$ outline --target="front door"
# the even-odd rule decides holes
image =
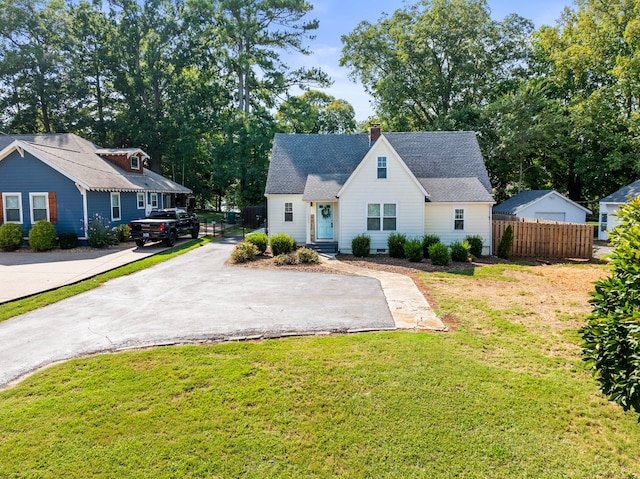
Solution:
[[[316,239],[321,240],[333,240],[333,205],[330,203],[318,203],[316,215],[317,221],[317,232]]]

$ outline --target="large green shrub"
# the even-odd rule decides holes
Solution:
[[[469,246],[469,251],[472,256],[479,259],[482,255],[483,249],[483,240],[482,236],[478,235],[469,235],[465,237],[465,239]]]
[[[371,239],[369,235],[364,234],[360,234],[352,239],[352,254],[357,257],[368,257],[370,253],[371,247]]]
[[[296,250],[295,254],[297,258],[298,263],[302,264],[309,263],[319,263],[320,261],[319,257],[318,252],[310,248],[304,247]]]
[[[254,245],[258,248],[260,254],[264,254],[266,252],[268,245],[268,236],[264,233],[259,232],[255,232],[246,236],[245,241]]]
[[[63,232],[59,234],[59,244],[61,249],[70,249],[78,247],[78,237],[76,233],[72,232]]]
[[[404,246],[407,240],[406,235],[399,233],[391,233],[388,238],[388,244],[389,256],[393,258],[404,258]]]
[[[498,249],[497,254],[499,258],[507,259],[511,256],[511,252],[514,238],[513,234],[513,230],[510,224],[505,230],[502,236],[498,245]]]
[[[429,253],[428,251],[430,246],[434,244],[440,243],[440,239],[438,235],[429,234],[424,236],[422,242],[423,252],[424,258],[429,258]]]
[[[22,228],[18,224],[14,223],[6,223],[0,226],[0,248],[5,251],[12,251],[17,249],[21,247],[22,242],[23,234]]]
[[[277,256],[283,254],[287,254],[293,252],[296,248],[296,243],[292,237],[283,233],[272,235],[270,240],[271,250],[273,256]]]
[[[128,225],[129,224],[121,224],[117,226],[116,231],[116,235],[118,242],[126,242],[130,240],[131,235],[131,231]]]
[[[246,241],[242,241],[235,246],[231,254],[231,260],[236,263],[243,263],[249,261],[253,259],[257,256],[259,252],[258,248],[254,245]]]
[[[450,247],[451,253],[451,260],[458,262],[467,262],[469,258],[470,246],[466,241],[458,242],[460,241],[456,241],[451,243]]]
[[[29,244],[31,248],[37,251],[47,251],[54,248],[56,240],[56,230],[52,223],[46,220],[42,220],[33,225],[29,233]]]
[[[635,198],[617,211],[619,225],[608,234],[614,249],[610,256],[612,276],[597,282],[591,299],[592,311],[585,326],[580,330],[583,340],[583,357],[590,365],[600,384],[602,392],[626,410],[632,409],[640,414],[640,389],[639,385],[640,371],[640,198]]]
[[[94,248],[104,248],[117,243],[117,236],[115,231],[111,227],[109,222],[104,219],[101,215],[96,214],[90,221],[86,229],[88,245]]]
[[[405,258],[412,262],[420,262],[423,258],[423,252],[422,241],[419,239],[409,239],[405,242],[404,249],[404,254]]]
[[[433,265],[444,266],[450,262],[451,258],[448,246],[441,243],[437,243],[432,245],[429,249],[429,256]]]

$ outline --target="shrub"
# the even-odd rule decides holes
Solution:
[[[270,242],[271,247],[271,251],[274,257],[283,254],[287,254],[293,252],[296,248],[296,244],[292,237],[284,233],[280,233],[272,236]]]
[[[440,243],[440,238],[436,235],[425,235],[422,241],[423,253],[424,258],[429,258],[429,247],[433,245],[434,244]]]
[[[23,234],[22,228],[18,224],[14,223],[6,223],[0,226],[0,248],[5,251],[12,251],[17,249],[21,247]]]
[[[278,266],[289,265],[293,265],[298,264],[298,259],[297,255],[293,254],[290,253],[286,254],[283,253],[274,257],[274,264]]]
[[[508,259],[510,256],[513,243],[513,230],[510,224],[505,230],[502,236],[498,245],[498,249],[497,254],[499,258]]]
[[[255,245],[245,241],[242,241],[235,246],[231,254],[231,260],[236,263],[243,263],[249,261],[253,259],[258,255],[259,251]]]
[[[483,247],[483,238],[479,235],[470,235],[465,237],[465,241],[469,244],[470,248],[469,252],[473,257],[478,258],[482,257]]]
[[[423,254],[422,241],[419,239],[410,239],[405,242],[404,249],[404,256],[411,262],[420,262],[423,258]]]
[[[94,248],[104,248],[117,243],[116,232],[111,228],[109,223],[103,217],[97,214],[91,220],[87,226],[86,230],[88,245]]]
[[[260,254],[264,254],[266,252],[268,244],[268,236],[264,233],[256,232],[250,234],[246,236],[245,241],[254,245],[258,248]]]
[[[437,243],[430,246],[429,251],[429,256],[433,265],[444,266],[448,264],[451,258],[450,257],[449,248],[445,245],[441,243]]]
[[[120,224],[116,229],[116,235],[118,242],[126,242],[130,240],[130,236],[131,231],[128,225],[126,224]]]
[[[640,326],[638,319],[640,308],[640,279],[638,261],[640,257],[640,198],[635,198],[618,210],[617,215],[620,224],[610,232],[609,237],[614,248],[609,257],[612,268],[611,277],[603,279],[597,282],[591,299],[592,311],[585,326],[580,330],[583,340],[583,359],[589,363],[600,384],[602,392],[626,410],[633,409],[636,413],[640,413],[640,390],[637,379],[640,374]]]
[[[72,232],[63,232],[59,234],[59,243],[61,249],[70,249],[78,247],[78,237],[76,233]]]
[[[354,256],[359,257],[368,257],[370,253],[371,245],[371,237],[365,234],[360,234],[352,239],[352,252]]]
[[[46,220],[42,220],[33,225],[29,233],[29,244],[31,248],[37,251],[47,251],[54,248],[56,239],[56,230],[52,223]]]
[[[450,244],[451,256],[451,260],[458,262],[467,262],[469,258],[470,246],[465,240],[461,242],[457,241]]]
[[[297,259],[297,262],[301,264],[308,263],[319,263],[320,261],[318,253],[314,250],[309,248],[304,247],[297,250],[295,254]]]
[[[389,256],[393,258],[404,258],[404,246],[407,240],[406,235],[399,233],[391,233],[388,238],[388,242]]]

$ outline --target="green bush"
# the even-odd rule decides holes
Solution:
[[[231,260],[235,263],[243,263],[249,261],[253,259],[259,254],[259,250],[255,245],[245,241],[242,241],[235,246],[231,254]]]
[[[469,244],[470,248],[469,252],[473,257],[478,258],[482,257],[483,247],[483,238],[479,235],[470,235],[465,237],[465,241]]]
[[[319,263],[320,261],[319,257],[318,252],[310,248],[303,247],[303,248],[298,249],[295,253],[298,263],[302,264],[309,263]]]
[[[254,232],[246,236],[245,241],[255,245],[258,249],[260,254],[264,254],[266,252],[268,245],[268,238],[266,234],[258,232]]]
[[[352,239],[352,254],[357,257],[368,257],[370,253],[371,247],[371,239],[369,235],[364,234],[360,234]]]
[[[433,265],[443,266],[447,265],[450,261],[451,257],[450,258],[449,248],[445,245],[441,243],[437,243],[430,246],[429,251],[429,257]]]
[[[130,240],[131,235],[131,231],[128,225],[126,224],[121,224],[117,226],[116,231],[116,235],[118,242],[126,242]]]
[[[6,223],[0,226],[0,248],[5,251],[12,251],[18,249],[22,245],[23,232],[21,226],[15,223]]]
[[[61,249],[70,249],[78,247],[78,237],[76,233],[72,232],[63,232],[59,234],[59,243]]]
[[[117,243],[117,239],[116,232],[111,228],[110,223],[105,220],[101,215],[96,214],[90,221],[86,228],[87,240],[90,247],[97,248],[104,248]]]
[[[507,259],[511,256],[511,252],[514,238],[513,234],[513,230],[510,224],[505,230],[502,236],[498,245],[498,249],[497,254],[499,258]]]
[[[437,235],[429,234],[431,235],[426,235],[424,236],[422,241],[423,253],[424,258],[429,258],[429,247],[433,245],[434,244],[440,243],[440,239]]]
[[[404,249],[404,256],[411,262],[420,262],[423,258],[423,254],[422,241],[419,239],[409,239],[405,242]]]
[[[451,260],[458,262],[467,262],[469,259],[470,245],[465,241],[455,241],[450,245],[451,255]]]
[[[618,210],[617,215],[620,224],[609,233],[609,238],[614,247],[613,251],[609,256],[612,269],[611,277],[598,281],[591,298],[592,311],[585,326],[580,330],[583,340],[583,359],[589,363],[600,384],[601,390],[610,400],[615,401],[626,410],[633,409],[636,413],[640,413],[640,389],[637,384],[640,372],[640,273],[640,198],[635,198]]]
[[[298,259],[297,255],[290,253],[286,254],[284,253],[274,257],[274,264],[278,266],[291,265],[298,264]]]
[[[404,258],[404,246],[407,240],[406,235],[399,233],[391,233],[388,238],[388,244],[389,256],[393,258]]]
[[[47,251],[54,248],[56,239],[56,230],[52,223],[46,220],[42,220],[33,225],[29,233],[29,244],[31,248],[37,251]]]
[[[293,252],[296,248],[296,243],[292,237],[283,233],[272,235],[270,240],[271,250],[274,257],[283,254],[287,254]]]

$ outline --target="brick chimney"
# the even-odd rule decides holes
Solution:
[[[377,140],[381,135],[381,129],[379,124],[372,124],[370,128],[370,145],[376,142]]]

